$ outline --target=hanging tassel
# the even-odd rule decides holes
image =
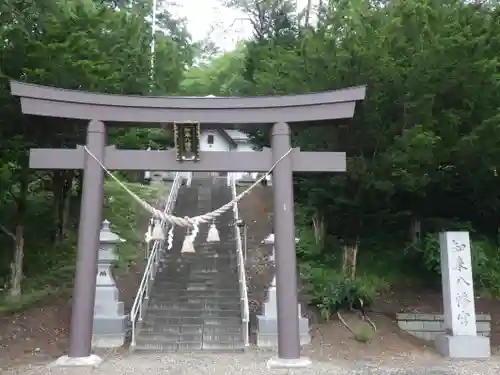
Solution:
[[[220,240],[219,233],[214,222],[213,221],[209,228],[207,237],[206,242],[219,242]]]
[[[194,246],[194,237],[190,230],[188,229],[187,229],[185,238],[181,249],[181,253],[195,253]]]
[[[167,245],[167,250],[171,250],[173,246],[174,229],[174,225],[172,224],[168,233],[167,241],[168,247]]]
[[[188,234],[185,238],[182,246],[181,253],[195,253],[192,236]]]
[[[148,229],[146,233],[145,234],[145,242],[148,243],[152,241],[150,240],[154,239],[152,237],[152,230],[151,223],[148,227]]]
[[[157,241],[163,241],[165,238],[164,230],[163,229],[161,225],[162,224],[156,223],[153,228],[151,236],[152,240]]]
[[[193,222],[193,228],[191,233],[192,241],[194,242],[199,232],[199,226],[197,222]]]

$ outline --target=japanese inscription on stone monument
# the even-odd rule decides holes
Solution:
[[[441,256],[443,275],[443,293],[445,320],[446,325],[453,335],[476,335],[476,325],[471,256],[470,241],[468,232],[446,232],[441,234]]]

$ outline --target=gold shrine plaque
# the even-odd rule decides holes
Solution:
[[[184,161],[200,161],[200,123],[174,123],[174,136],[177,160],[181,162]]]

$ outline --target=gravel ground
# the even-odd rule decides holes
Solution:
[[[52,375],[82,375],[86,374],[105,375],[149,374],[188,375],[234,375],[284,374],[317,375],[325,374],[332,375],[354,374],[365,375],[383,375],[387,374],[404,375],[495,375],[500,374],[500,358],[496,357],[483,361],[451,361],[443,359],[438,363],[421,365],[415,364],[399,364],[395,366],[381,365],[370,362],[356,362],[337,359],[326,362],[314,361],[310,367],[306,368],[290,370],[284,369],[267,369],[266,362],[274,353],[268,352],[262,352],[255,350],[250,350],[244,353],[230,354],[171,354],[167,355],[114,353],[104,356],[105,360],[101,366],[95,369],[81,368],[56,368],[46,364],[34,365],[27,367],[7,370],[1,374]]]

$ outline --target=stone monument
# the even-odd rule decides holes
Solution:
[[[93,347],[104,348],[113,348],[120,347],[124,344],[126,324],[127,317],[124,312],[124,303],[119,301],[119,292],[112,274],[111,268],[113,264],[117,259],[116,250],[116,246],[125,241],[110,230],[110,224],[106,219],[102,224],[102,228],[100,232],[99,239],[100,244],[99,249],[94,312],[92,341]]]
[[[278,346],[277,306],[276,276],[274,276],[268,291],[268,301],[264,303],[263,315],[257,315],[257,346],[260,348],[272,348]],[[298,307],[299,333],[301,345],[306,345],[310,343],[311,339],[309,331],[309,322],[307,318],[301,316],[301,306],[299,302]],[[262,241],[263,244],[273,244],[273,252],[270,258],[271,261],[275,262],[274,235],[272,232],[267,238]],[[298,243],[299,239],[295,237],[295,242]]]
[[[477,336],[474,292],[473,285],[472,267],[470,241],[468,232],[445,232],[440,234],[441,269],[442,277],[445,333],[436,337],[435,342],[436,348],[442,355],[452,358],[488,358],[491,354],[489,337]]]

